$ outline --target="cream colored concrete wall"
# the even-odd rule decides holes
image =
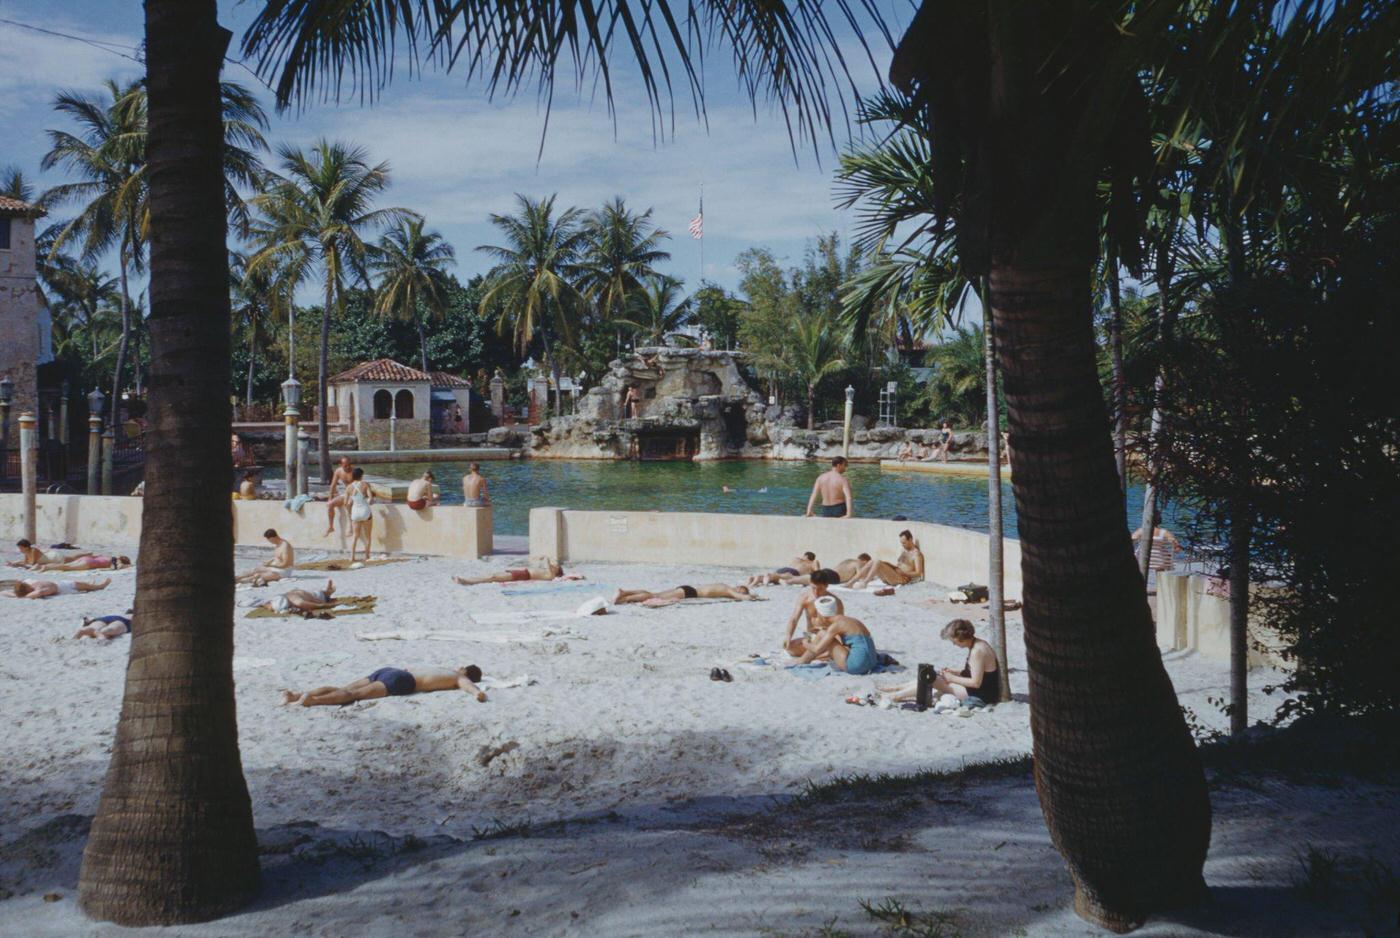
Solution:
[[[1176,651],[1191,650],[1211,660],[1228,663],[1230,659],[1230,605],[1228,596],[1211,592],[1213,578],[1197,575],[1158,573],[1157,578],[1157,640],[1160,648]],[[1260,622],[1257,615],[1251,615],[1249,626],[1250,636],[1249,667],[1291,668],[1276,651],[1282,645],[1277,634]],[[1255,644],[1263,644],[1266,650],[1260,650]]]
[[[375,503],[372,545],[374,551],[451,556],[476,559],[493,551],[492,509],[457,506],[432,506],[416,513],[402,504]],[[142,499],[113,496],[43,495],[38,497],[38,540],[43,544],[62,542],[109,547],[136,547],[140,539]],[[346,517],[343,513],[335,535],[323,539],[327,512],[324,503],[309,503],[298,513],[289,512],[277,500],[233,501],[235,543],[245,545],[262,545],[264,530],[273,528],[299,548],[349,550],[349,535],[345,528]],[[0,495],[0,528],[10,540],[23,536],[23,501],[21,495]]]
[[[950,587],[968,582],[987,583],[988,538],[985,534],[941,525],[871,519],[836,519],[703,513],[579,511],[556,508],[534,508],[530,516],[530,553],[567,561],[678,562],[768,570],[784,565],[802,551],[813,550],[822,564],[831,565],[862,552],[893,562],[899,554],[898,532],[907,528],[915,535],[925,555],[927,579]],[[1004,542],[1005,597],[1018,599],[1021,591],[1020,546],[1016,540]]]

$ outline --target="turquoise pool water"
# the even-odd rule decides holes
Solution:
[[[824,463],[762,461],[668,462],[523,460],[482,463],[493,501],[495,530],[500,534],[527,535],[530,507],[553,506],[581,509],[688,511],[801,515],[816,474],[826,467]],[[848,473],[855,495],[855,509],[858,516],[889,518],[895,516],[986,531],[987,482],[984,477],[961,477],[887,471],[872,465],[853,465]],[[433,463],[430,467],[422,464],[376,464],[365,467],[369,475],[406,480],[419,476],[425,467],[433,469],[446,504],[461,504],[460,478],[466,471],[466,464]],[[1006,535],[1016,537],[1016,515],[1010,482],[1002,482],[1002,498]],[[1131,486],[1128,497],[1130,526],[1136,528],[1143,496],[1142,486]],[[724,485],[735,491],[725,494]]]

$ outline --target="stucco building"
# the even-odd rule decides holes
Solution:
[[[328,383],[330,399],[339,419],[357,438],[360,450],[429,449],[433,432],[454,432],[451,425],[454,408],[460,408],[465,424],[470,406],[470,382],[443,372],[427,373],[386,358],[360,364],[331,378]]]

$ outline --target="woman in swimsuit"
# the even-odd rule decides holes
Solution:
[[[955,619],[946,624],[940,636],[957,646],[969,650],[963,670],[956,672],[949,668],[941,669],[933,684],[934,690],[940,694],[951,694],[961,701],[974,696],[986,704],[995,705],[1000,701],[1001,675],[995,650],[984,640],[976,638],[974,625],[967,620]],[[889,695],[893,701],[914,700],[917,692],[917,681],[902,686],[878,688],[881,692]]]
[[[358,545],[363,540],[365,553],[364,560],[370,560],[370,554],[373,520],[372,505],[374,498],[371,487],[363,478],[363,469],[358,467],[353,470],[351,483],[348,490],[350,502],[350,518],[352,525],[352,539],[350,561],[355,562]]]
[[[951,427],[948,421],[944,421],[940,433],[938,457],[941,461],[946,463],[948,459],[952,436],[952,432]]]

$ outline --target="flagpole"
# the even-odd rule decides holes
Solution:
[[[700,285],[703,285],[704,273],[703,244],[703,227],[702,227],[699,239],[700,273]],[[699,215],[703,226],[703,182],[700,184],[699,205]]]

